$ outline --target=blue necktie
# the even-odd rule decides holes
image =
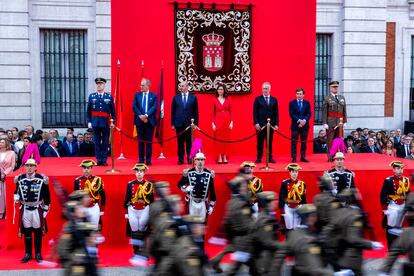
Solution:
[[[302,101],[299,101],[299,110],[301,113],[302,109]]]

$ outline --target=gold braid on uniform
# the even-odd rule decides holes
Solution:
[[[261,179],[260,179],[257,177],[256,177],[251,181],[249,181],[249,185],[251,192],[252,190],[253,195],[257,193],[257,192],[261,190],[263,185]],[[259,182],[257,186],[256,188],[255,185],[258,180]]]
[[[101,184],[100,177],[96,176],[95,176],[91,184],[88,178],[85,182],[85,190],[88,190],[89,192],[89,193],[94,200],[98,200],[99,198],[99,194],[95,195],[100,189],[102,185]],[[97,184],[95,187],[94,184]]]
[[[150,204],[150,200],[148,199],[147,198],[148,195],[152,193],[153,189],[153,184],[147,181],[142,185],[141,184],[139,188],[132,199],[132,203],[136,203],[139,200],[143,199],[146,204]],[[150,186],[149,192],[145,191],[144,185],[146,188],[149,184]]]
[[[400,199],[403,195],[405,198],[406,193],[409,191],[410,187],[410,181],[407,177],[403,177],[402,180],[399,180],[399,186],[396,192],[396,195],[392,195],[388,196],[393,200],[395,200]]]
[[[296,184],[294,184],[288,194],[287,199],[291,199],[297,202],[299,202],[303,199],[301,197],[304,193],[304,182],[299,180]],[[300,190],[299,188],[297,184],[301,185],[300,186]]]

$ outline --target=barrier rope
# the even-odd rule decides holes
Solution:
[[[244,138],[233,140],[227,140],[219,139],[208,134],[199,128],[197,126],[197,130],[199,130],[201,134],[202,134],[211,139],[218,142],[227,143],[236,143],[244,141],[256,136],[259,132],[263,131],[263,130],[266,126],[262,127],[260,130]]]
[[[292,141],[299,142],[303,142],[298,139],[293,139],[277,130],[275,127],[271,126],[271,127],[277,134],[286,139]],[[308,143],[312,143],[319,138],[313,138],[313,139],[302,141]],[[335,128],[326,132],[325,136],[329,136],[327,135],[330,134],[337,129]]]
[[[142,140],[136,137],[134,137],[122,131],[121,129],[117,128],[115,129],[119,132],[126,137],[132,140],[145,143],[148,144],[152,144],[163,143],[168,142],[175,139],[179,136],[181,135],[189,129],[190,129],[191,126],[189,126],[186,128],[181,132],[171,137],[164,139],[161,141],[152,141]]]

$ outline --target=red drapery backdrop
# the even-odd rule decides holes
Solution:
[[[232,139],[242,138],[254,133],[252,114],[254,97],[261,95],[261,84],[265,81],[270,81],[272,85],[272,94],[278,98],[280,114],[280,131],[290,136],[290,119],[288,113],[288,104],[295,96],[295,88],[302,87],[306,90],[306,98],[313,104],[316,26],[316,1],[312,0],[284,1],[264,0],[241,0],[236,2],[243,5],[252,4],[252,42],[251,46],[252,93],[247,95],[236,95],[232,96],[234,109],[234,129],[231,135]],[[168,0],[140,1],[126,0],[124,1],[111,1],[112,13],[112,79],[115,80],[117,59],[121,60],[122,74],[121,88],[124,106],[123,119],[123,131],[132,136],[133,130],[133,120],[132,103],[135,92],[139,90],[141,71],[141,61],[145,60],[145,76],[152,81],[151,91],[157,92],[161,62],[164,61],[165,138],[175,135],[170,126],[171,100],[176,93],[175,82],[174,17],[174,4]],[[200,105],[200,127],[212,135],[211,124],[213,95],[197,95]],[[230,147],[231,153],[239,155],[250,155],[255,158],[256,139],[254,138]],[[276,135],[274,146],[275,156],[289,153],[289,141]],[[130,139],[123,139],[126,157],[137,156],[137,142]],[[215,1],[217,9],[230,9],[230,1],[216,0],[214,1],[201,1],[206,9]],[[197,133],[203,140],[203,147],[208,157],[214,154],[214,142]],[[164,153],[168,157],[176,157],[176,140],[164,144]],[[158,157],[160,146],[155,144],[153,155]],[[193,4],[196,8],[199,4]]]

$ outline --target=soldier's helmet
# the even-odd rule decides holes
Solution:
[[[317,212],[315,205],[311,204],[303,204],[302,206],[297,209],[297,214],[299,215],[303,222],[305,222],[306,219],[309,215],[314,214]]]
[[[229,181],[228,182],[227,184],[231,190],[233,194],[238,194],[240,193],[240,189],[241,185],[245,184],[246,183],[246,179],[240,176],[237,176],[235,177]]]
[[[339,194],[339,197],[340,201],[349,205],[350,204],[357,204],[362,200],[361,195],[358,189],[356,188],[345,188],[347,189],[343,189]]]
[[[257,192],[256,196],[258,200],[260,207],[266,207],[268,203],[272,201],[277,200],[277,195],[275,192],[269,191],[266,191],[258,193]]]
[[[321,192],[322,191],[331,191],[333,189],[334,185],[333,181],[330,175],[328,174],[324,174],[324,175],[319,177],[319,181],[318,186]]]

